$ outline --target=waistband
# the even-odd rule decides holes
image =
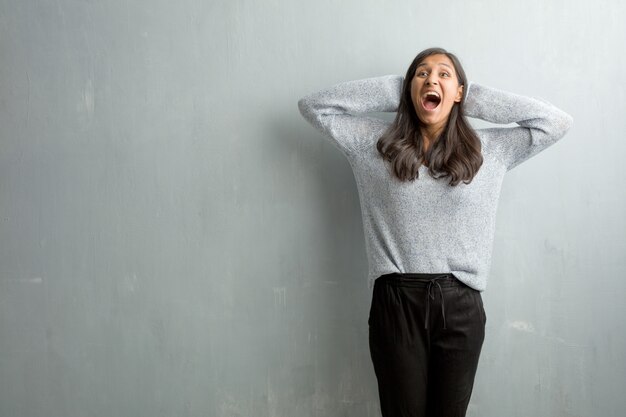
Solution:
[[[452,273],[403,273],[396,272],[382,275],[375,280],[375,282],[385,282],[397,286],[416,287],[429,288],[435,280],[443,288],[448,287],[463,286],[464,284]]]

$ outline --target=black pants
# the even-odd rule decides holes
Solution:
[[[378,384],[382,417],[464,417],[469,403],[485,333],[486,316],[480,292],[461,282],[451,273],[394,273],[380,276],[375,282],[368,322],[370,351]]]

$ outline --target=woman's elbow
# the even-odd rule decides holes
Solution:
[[[319,113],[320,113],[318,104],[315,99],[309,96],[305,96],[298,100],[298,107],[301,114],[304,118],[311,122],[319,117]]]
[[[562,138],[571,128],[573,124],[573,117],[569,114],[564,111],[557,108],[553,108],[552,114],[549,118],[550,121],[544,132],[547,136],[547,139],[552,142],[556,141]]]
[[[560,116],[558,120],[558,130],[559,136],[563,136],[572,128],[573,124],[573,117],[569,114],[561,110],[560,112]]]
[[[304,115],[308,110],[307,98],[305,97],[303,97],[298,100],[298,108],[301,114]]]

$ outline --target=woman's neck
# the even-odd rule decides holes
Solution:
[[[433,127],[429,126],[421,129],[421,133],[425,143],[427,144],[431,143],[438,138],[441,133],[443,130],[443,126]]]

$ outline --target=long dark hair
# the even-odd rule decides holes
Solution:
[[[412,181],[419,177],[420,161],[422,157],[429,162],[428,171],[432,178],[451,177],[449,185],[457,185],[462,181],[466,184],[470,183],[483,163],[480,140],[462,112],[467,94],[467,79],[459,58],[442,48],[435,47],[424,50],[416,56],[407,71],[404,79],[397,113],[393,122],[378,140],[377,149],[384,159],[390,162],[394,173],[401,181]],[[426,57],[435,54],[445,54],[453,63],[459,84],[464,86],[462,100],[453,105],[446,125],[439,137],[432,141],[425,155],[423,155],[423,138],[420,127],[425,126],[418,117],[411,98],[411,83],[417,67]],[[437,171],[442,174],[435,177]]]

